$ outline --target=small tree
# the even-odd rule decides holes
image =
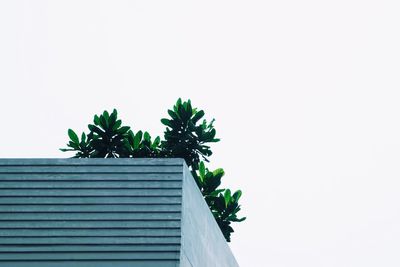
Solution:
[[[211,171],[205,166],[205,162],[209,162],[208,157],[212,155],[209,143],[220,141],[216,137],[216,131],[213,125],[214,121],[208,122],[204,119],[201,121],[205,114],[203,110],[198,110],[192,107],[190,100],[183,102],[179,98],[172,110],[168,110],[169,118],[164,118],[160,121],[167,127],[164,133],[164,141],[157,136],[153,141],[148,132],[139,131],[135,134],[129,126],[122,126],[122,121],[118,119],[118,111],[114,109],[112,113],[105,111],[100,115],[94,115],[93,124],[88,125],[89,133],[82,133],[80,139],[74,131],[69,128],[68,133],[70,140],[65,148],[60,150],[64,152],[69,151],[75,152],[74,158],[159,158],[164,157],[183,158],[187,164],[204,198],[227,241],[230,242],[230,237],[233,230],[231,223],[244,221],[246,218],[238,218],[237,214],[240,210],[239,200],[242,194],[240,189],[232,194],[230,189],[220,189],[221,180],[225,173],[222,168]]]

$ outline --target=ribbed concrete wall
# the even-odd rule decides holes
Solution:
[[[61,266],[111,266],[115,267],[136,266],[164,266],[236,266],[234,259],[183,160],[179,159],[0,159],[0,266],[28,266],[32,267]]]

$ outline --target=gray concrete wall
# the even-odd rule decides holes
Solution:
[[[18,266],[42,267],[51,266],[79,266],[92,267],[111,266],[115,267],[136,266],[177,266],[179,262],[180,244],[180,230],[182,179],[182,169],[183,161],[178,159],[151,160],[113,159],[0,159],[0,265],[9,267]]]
[[[182,159],[0,159],[0,266],[15,267],[77,266],[94,267],[111,266],[115,267],[136,266],[148,267],[191,266],[238,266],[186,166]]]
[[[237,267],[238,265],[225,239],[201,194],[189,170],[185,164],[183,175],[182,226],[182,235],[181,266],[188,267],[206,266],[209,267]]]

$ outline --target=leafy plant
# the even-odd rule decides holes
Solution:
[[[126,145],[126,141],[130,127],[128,126],[122,126],[122,121],[117,119],[117,112],[115,108],[111,114],[111,115],[105,110],[101,116],[95,115],[93,120],[94,124],[89,124],[88,127],[90,131],[89,135],[91,138],[91,144],[93,151],[90,157],[109,158],[125,157],[129,156],[129,152]]]
[[[221,180],[225,173],[222,167],[212,171],[205,167],[205,163],[212,154],[209,144],[220,141],[216,136],[216,131],[213,125],[214,121],[208,122],[204,119],[200,121],[205,115],[204,111],[192,107],[190,100],[183,102],[179,98],[172,110],[168,110],[169,118],[164,118],[160,121],[167,127],[164,133],[164,141],[157,136],[153,141],[148,132],[139,131],[134,133],[129,126],[122,126],[122,121],[118,119],[118,115],[115,108],[111,114],[106,111],[99,115],[94,115],[93,124],[88,125],[89,133],[82,133],[80,139],[72,129],[68,130],[69,141],[67,147],[60,150],[64,152],[69,151],[75,152],[74,158],[142,158],[169,157],[184,158],[201,192],[224,236],[229,243],[232,231],[231,223],[244,221],[246,218],[238,218],[237,214],[240,210],[239,199],[242,193],[239,189],[232,196],[230,189],[219,189]]]
[[[137,158],[156,157],[160,155],[160,137],[157,136],[154,141],[151,141],[151,137],[149,133],[145,132],[139,131],[135,134],[131,131],[129,131],[127,141],[128,139],[128,149],[130,154],[133,158]]]
[[[94,115],[93,124],[88,124],[89,134],[82,133],[81,141],[73,130],[69,129],[68,133],[70,140],[67,146],[70,148],[59,149],[64,152],[69,151],[76,151],[75,158],[122,158],[133,157],[137,158],[144,157],[155,157],[159,156],[160,150],[160,137],[156,137],[153,142],[149,133],[140,131],[138,131],[135,135],[129,126],[122,126],[122,121],[118,119],[118,115],[117,110],[114,109],[111,115],[106,111],[99,115]]]
[[[247,218],[238,218],[237,214],[240,210],[240,206],[238,202],[241,196],[242,192],[239,190],[232,195],[230,189],[218,189],[221,183],[221,179],[225,174],[222,168],[217,169],[213,171],[210,171],[205,167],[204,162],[200,162],[198,174],[194,173],[195,179],[206,201],[224,236],[229,243],[230,241],[230,236],[232,232],[234,232],[233,228],[230,226],[231,222],[240,222],[245,220]]]
[[[234,232],[233,228],[230,226],[231,222],[240,222],[245,220],[247,218],[238,218],[237,214],[240,210],[240,206],[238,203],[240,197],[242,193],[240,190],[236,191],[232,196],[230,190],[226,189],[223,193],[220,193],[216,196],[207,196],[206,200],[224,236],[229,243],[230,241],[230,236],[232,232]]]
[[[162,147],[168,157],[173,157],[184,158],[188,166],[191,166],[193,170],[198,170],[200,159],[208,161],[207,157],[212,155],[210,148],[206,143],[218,142],[220,140],[216,138],[215,139],[216,131],[213,126],[214,119],[209,124],[205,119],[199,125],[199,121],[205,114],[203,110],[198,111],[191,106],[191,101],[183,102],[179,99],[174,106],[172,110],[168,110],[168,113],[171,118],[169,119],[165,118],[161,119],[162,123],[167,126],[164,136],[165,140],[162,143]]]
[[[82,133],[80,142],[79,138],[75,132],[71,129],[68,130],[68,135],[70,139],[69,143],[66,145],[70,148],[65,148],[59,149],[64,152],[71,151],[77,152],[74,158],[86,158],[90,157],[90,156],[93,151],[93,149],[91,145],[91,141],[89,137],[87,138],[86,134]]]

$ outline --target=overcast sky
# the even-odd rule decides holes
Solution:
[[[292,267],[345,267],[400,266],[400,74],[400,2],[383,0],[289,1],[214,1],[99,1],[30,1],[0,0],[0,110],[1,114],[0,157],[67,157],[71,156],[57,150],[67,142],[67,129],[72,128],[79,132],[85,130],[93,115],[107,109],[117,108],[124,123],[133,126],[134,130],[143,129],[160,136],[164,129],[159,120],[179,97],[191,99],[194,105],[205,110],[207,117],[216,119],[215,125],[221,142],[213,146],[212,167],[223,167],[226,171],[224,186],[243,190],[242,214],[249,218],[235,227],[231,247],[241,266]]]

